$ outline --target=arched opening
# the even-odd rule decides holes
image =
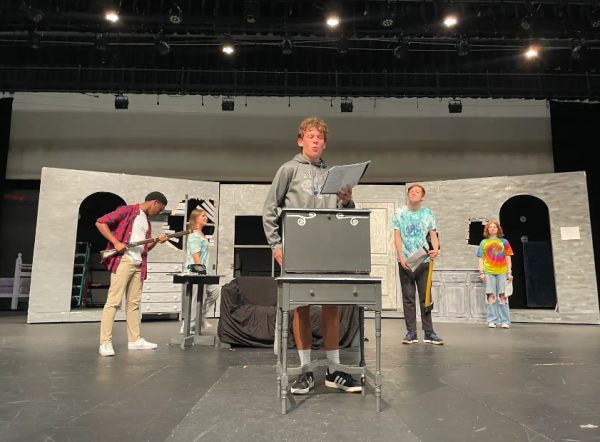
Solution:
[[[541,199],[528,195],[520,195],[508,199],[500,209],[500,221],[506,238],[510,243],[514,253],[513,260],[513,294],[510,299],[511,308],[556,308],[556,293],[552,249],[549,211],[547,206]]]
[[[102,216],[113,211],[120,206],[126,205],[125,201],[119,196],[109,192],[97,192],[86,197],[80,204],[76,243],[75,261],[73,271],[72,308],[103,308],[106,301],[110,282],[110,274],[100,263],[100,251],[106,249],[107,241],[100,233],[95,225],[96,220]]]

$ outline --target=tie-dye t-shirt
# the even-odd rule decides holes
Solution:
[[[506,256],[513,255],[512,249],[508,241],[503,238],[495,238],[491,239],[484,239],[480,244],[477,254],[478,257],[483,258],[483,269],[484,273],[493,274],[497,275],[507,273],[508,269],[506,261]]]
[[[191,264],[196,264],[193,258],[193,254],[200,253],[199,257],[201,261],[206,267],[207,274],[210,274],[208,262],[209,254],[209,241],[198,233],[197,232],[193,232],[188,239],[187,251],[186,268]]]
[[[430,230],[437,230],[437,223],[433,212],[426,207],[422,207],[417,211],[410,210],[407,206],[403,206],[395,211],[392,217],[390,228],[396,230],[400,230],[402,246],[402,254],[405,259],[409,257],[423,247],[427,245],[427,235]],[[430,262],[428,258],[423,262]]]

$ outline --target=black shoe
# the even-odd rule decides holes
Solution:
[[[402,342],[404,344],[410,345],[414,343],[418,343],[417,331],[409,331],[405,337]]]
[[[330,374],[328,368],[327,370],[325,384],[326,386],[340,389],[347,392],[361,392],[362,388],[361,384],[353,378],[350,374],[340,371],[336,371]]]
[[[291,388],[291,394],[309,394],[310,389],[314,387],[314,377],[312,372],[308,372],[299,375],[297,379],[293,384]]]
[[[426,330],[425,335],[423,342],[428,343],[430,343],[436,345],[442,345],[445,343],[444,342],[436,333],[432,331],[428,332]]]

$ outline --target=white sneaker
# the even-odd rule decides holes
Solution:
[[[209,322],[207,321],[202,324],[202,328],[205,329],[207,329],[213,327],[213,325]]]
[[[502,324],[502,328],[508,329],[509,327],[510,329],[510,325],[508,324]]]
[[[497,327],[495,323],[489,323],[488,326],[490,328],[495,328]]]
[[[108,342],[108,343],[101,344],[99,347],[99,354],[103,356],[114,356],[115,353],[113,347],[112,342]]]
[[[139,338],[137,341],[128,343],[128,349],[131,350],[146,350],[155,349],[159,346],[157,344],[148,342],[143,338]]]

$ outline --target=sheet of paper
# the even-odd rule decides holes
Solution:
[[[561,227],[561,240],[579,240],[580,238],[580,232],[579,227]]]
[[[348,186],[355,187],[366,172],[366,171],[370,164],[370,160],[368,162],[349,165],[335,166],[329,169],[326,179],[321,190],[321,194],[335,194],[340,191],[344,187]]]

